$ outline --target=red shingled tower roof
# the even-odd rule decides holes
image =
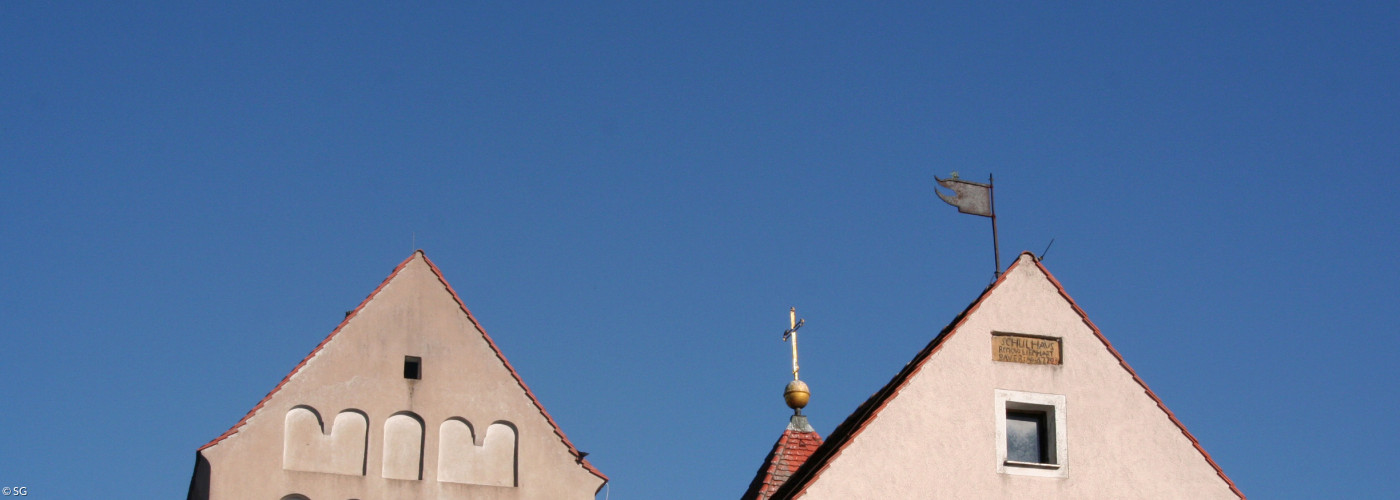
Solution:
[[[812,454],[822,443],[822,438],[808,423],[805,416],[795,414],[763,464],[741,500],[766,500],[803,465]]]

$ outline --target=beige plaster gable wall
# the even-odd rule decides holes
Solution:
[[[288,494],[301,494],[312,500],[439,498],[522,500],[592,499],[604,480],[583,468],[420,254],[415,254],[385,285],[234,434],[202,451],[210,465],[210,499],[281,499]],[[362,470],[350,475],[284,469],[284,426],[306,419],[302,412],[289,419],[288,412],[299,406],[313,407],[327,427],[342,423],[336,416],[346,409],[365,414],[368,426]],[[483,459],[502,455],[501,442],[510,447],[509,432],[514,429],[518,441],[516,477],[504,480],[517,486],[496,486],[439,481],[439,445],[445,428],[449,442],[464,443],[461,419],[470,424],[477,447],[487,442],[494,447],[489,452],[479,449]],[[405,473],[403,468],[384,463],[386,422],[407,411],[422,419],[421,479],[391,479],[382,476]],[[422,357],[421,380],[404,378],[404,356]],[[389,426],[413,427],[412,419],[395,418]],[[399,441],[415,439],[411,432],[396,434]],[[472,475],[458,473],[444,479],[461,480]],[[355,449],[336,440],[337,449]],[[335,461],[343,468],[344,456]]]
[[[1186,499],[1238,498],[1210,464],[1085,323],[1029,256],[1025,256],[944,344],[906,384],[808,487],[803,499],[898,498],[963,498]],[[995,391],[999,389],[1064,395],[1066,431],[1066,478],[1047,478],[998,473]],[[992,361],[991,333],[995,331],[1061,337],[1063,366],[1033,365]]]

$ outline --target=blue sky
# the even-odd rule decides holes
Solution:
[[[1055,240],[1044,262],[1119,350],[1246,494],[1256,498],[1372,498],[1393,495],[1395,432],[1400,267],[1393,256],[1400,218],[1400,7],[1393,3],[995,4],[964,6],[905,3],[638,3],[387,6],[309,2],[132,5],[0,3],[0,372],[0,484],[28,487],[34,498],[178,498],[189,483],[195,449],[231,426],[417,246],[425,249],[569,436],[613,481],[609,495],[621,499],[738,497],[786,422],[787,347],[779,340],[790,305],[804,316],[803,375],[815,394],[807,413],[823,436],[897,371],[990,281],[992,264],[987,219],[958,214],[933,196],[933,175],[995,176],[1003,262]]]

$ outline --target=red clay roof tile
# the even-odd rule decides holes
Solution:
[[[821,437],[807,423],[805,417],[795,415],[759,469],[749,488],[740,500],[766,500],[799,469],[822,443]]]

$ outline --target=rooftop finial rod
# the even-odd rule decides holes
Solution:
[[[994,200],[994,177],[989,172],[989,180],[987,192],[988,202],[990,207],[994,248],[994,260],[995,268],[993,281],[999,279],[1002,268],[1000,266],[996,219]]]
[[[791,339],[792,347],[792,371],[794,380],[799,380],[799,372],[800,368],[798,360],[797,331],[804,324],[805,320],[798,320],[795,313],[795,307],[790,308],[790,328],[784,332],[783,337],[784,342]]]

